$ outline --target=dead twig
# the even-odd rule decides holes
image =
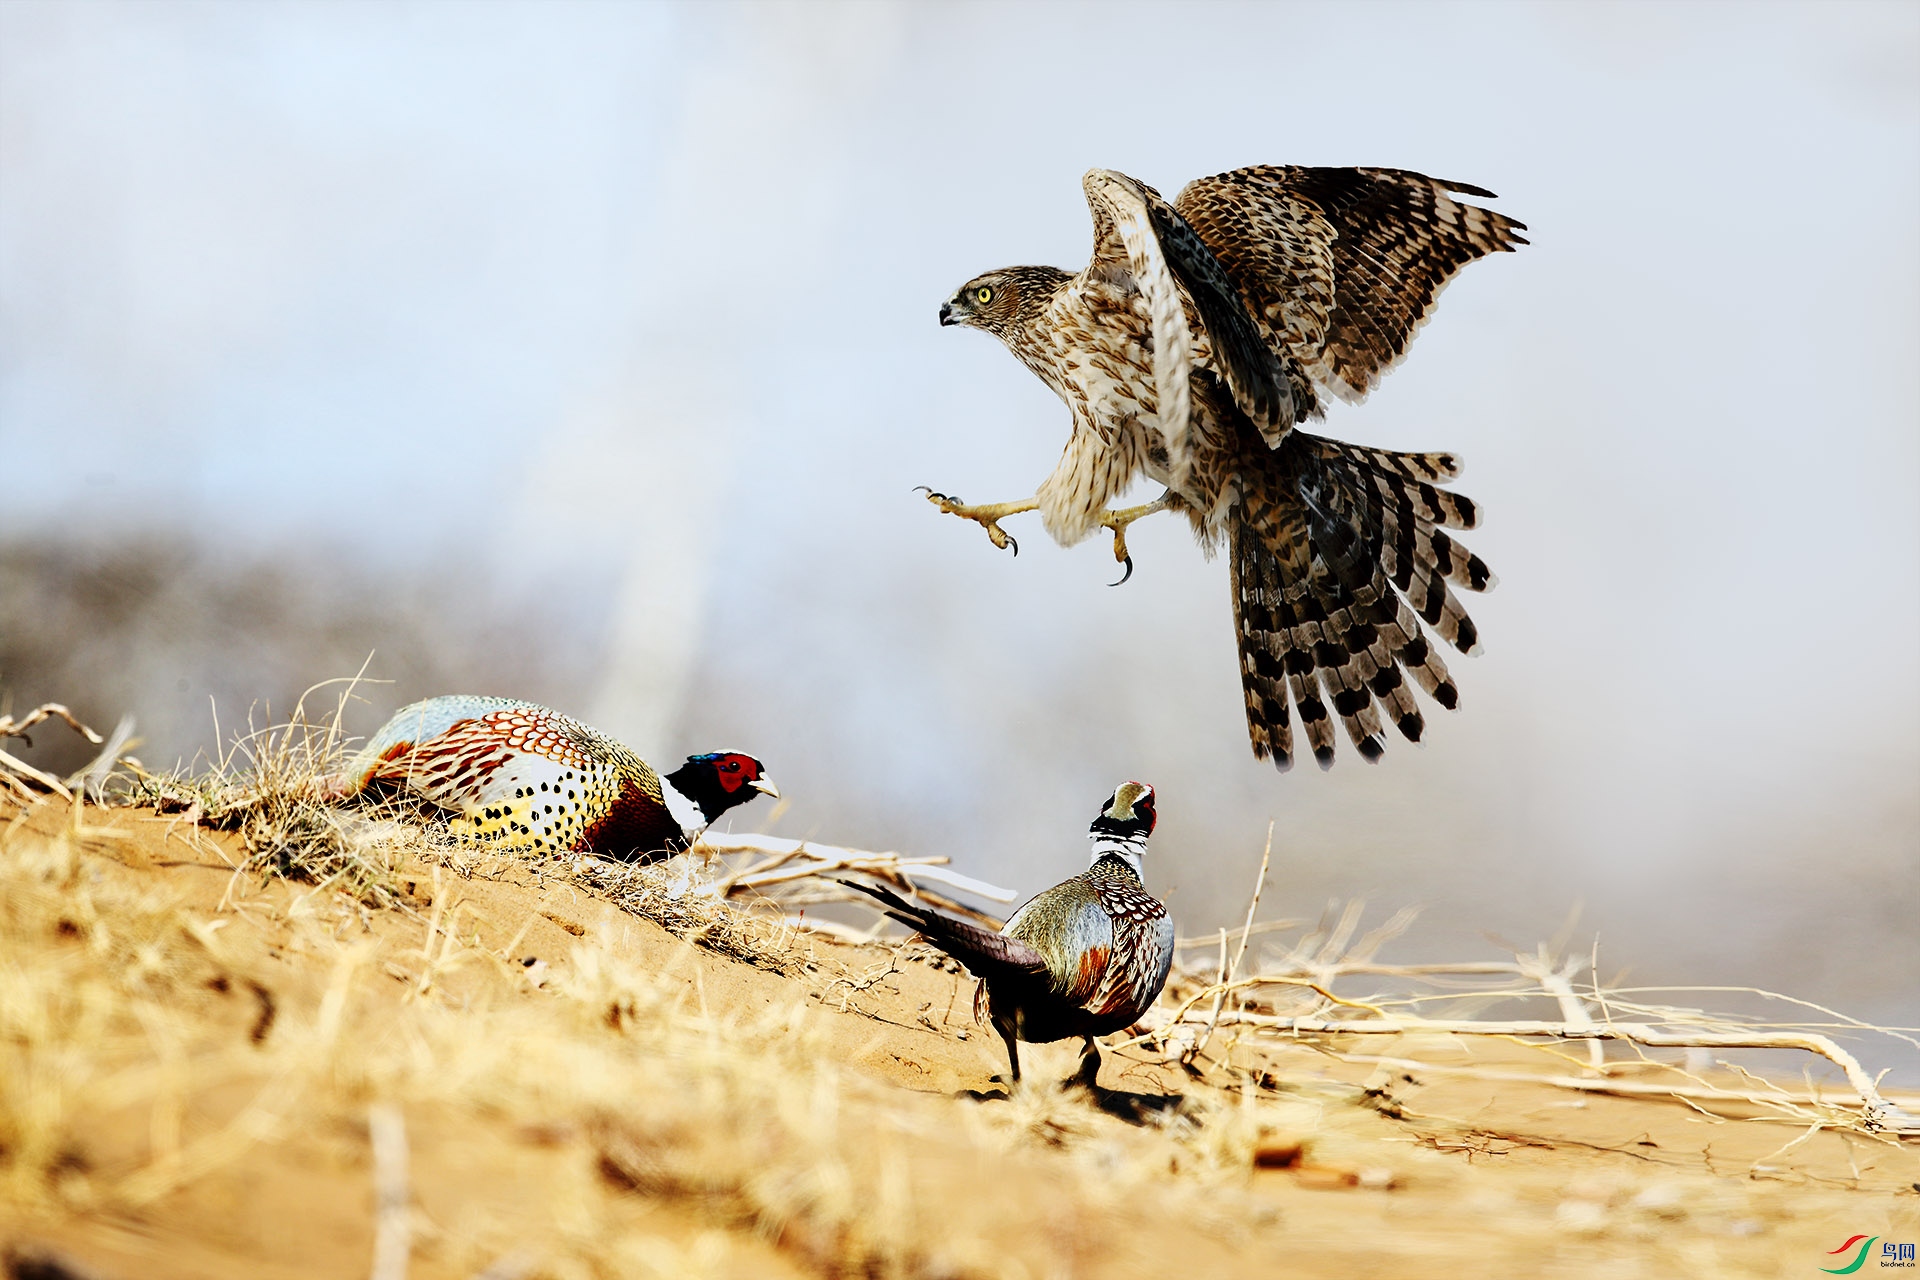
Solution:
[[[404,1120],[398,1107],[390,1103],[376,1103],[368,1109],[368,1126],[373,1155],[376,1209],[374,1254],[370,1280],[406,1280],[411,1246],[411,1230],[409,1196],[409,1152]]]
[[[1244,922],[1239,934],[1239,941],[1230,965],[1226,959],[1226,930],[1222,930],[1220,936],[1220,968],[1215,997],[1206,1030],[1183,1055],[1183,1060],[1189,1062],[1197,1059],[1210,1043],[1227,995],[1234,988],[1233,984],[1250,939],[1254,917],[1259,903],[1270,862],[1274,824],[1270,821],[1260,865]]]
[[[1439,1034],[1570,1040],[1618,1040],[1658,1048],[1779,1049],[1802,1051],[1821,1056],[1840,1068],[1861,1102],[1861,1122],[1868,1131],[1920,1136],[1920,1116],[1890,1104],[1880,1095],[1875,1081],[1853,1055],[1826,1036],[1800,1032],[1759,1032],[1665,1031],[1641,1024],[1614,1022],[1607,1025],[1577,1026],[1545,1020],[1448,1020],[1401,1017],[1348,1021],[1320,1018],[1299,1018],[1243,1012],[1226,1015],[1228,1023],[1296,1034],[1365,1035]]]
[[[874,875],[909,876],[941,883],[993,901],[1012,902],[1017,892],[951,870],[947,856],[912,857],[895,852],[871,852],[753,833],[706,834],[694,849],[721,855],[748,853],[771,855],[767,860],[717,880],[710,892],[723,898],[747,890],[764,890],[777,884],[851,871]]]

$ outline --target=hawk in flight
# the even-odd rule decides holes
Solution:
[[[1094,222],[1093,260],[1077,274],[1046,266],[1009,267],[973,278],[940,308],[940,322],[990,331],[1069,405],[1074,427],[1060,462],[1030,500],[974,506],[930,492],[939,509],[982,523],[996,546],[1018,548],[998,520],[1038,508],[1047,533],[1066,546],[1107,527],[1130,576],[1125,530],[1132,521],[1162,509],[1184,512],[1205,549],[1227,545],[1247,718],[1253,753],[1287,769],[1294,759],[1289,697],[1316,760],[1325,768],[1334,760],[1334,715],[1363,757],[1376,760],[1384,748],[1383,716],[1413,742],[1424,728],[1406,676],[1449,709],[1458,693],[1421,623],[1460,652],[1476,652],[1478,635],[1451,587],[1485,591],[1494,575],[1445,531],[1475,526],[1475,504],[1440,487],[1460,472],[1454,454],[1386,452],[1312,435],[1298,425],[1322,416],[1325,395],[1359,402],[1402,357],[1448,281],[1469,261],[1523,244],[1524,224],[1453,196],[1495,197],[1480,188],[1393,169],[1256,166],[1193,181],[1170,203],[1151,187],[1113,170],[1091,170],[1082,181]],[[1155,502],[1117,510],[1110,507],[1141,471],[1167,489]]]

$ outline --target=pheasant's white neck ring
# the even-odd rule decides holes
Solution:
[[[710,823],[698,803],[682,792],[670,781],[663,779],[664,784],[661,788],[662,798],[674,823],[681,828],[688,846],[697,841]]]
[[[1117,837],[1106,833],[1090,833],[1091,850],[1090,865],[1103,857],[1112,856],[1126,863],[1144,883],[1143,857],[1148,839],[1144,836],[1128,838]]]

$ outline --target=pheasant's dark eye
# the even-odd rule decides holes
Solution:
[[[736,761],[728,761],[722,766],[726,771],[733,772],[737,772],[741,765]]]
[[[991,287],[982,286],[976,292],[976,298],[979,304],[985,304],[990,303],[995,293]]]

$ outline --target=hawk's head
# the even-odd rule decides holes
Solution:
[[[1041,311],[1061,283],[1072,277],[1058,268],[1026,266],[1006,268],[986,273],[969,281],[941,306],[939,316],[941,325],[961,325],[979,328],[1004,336],[1029,315]]]

